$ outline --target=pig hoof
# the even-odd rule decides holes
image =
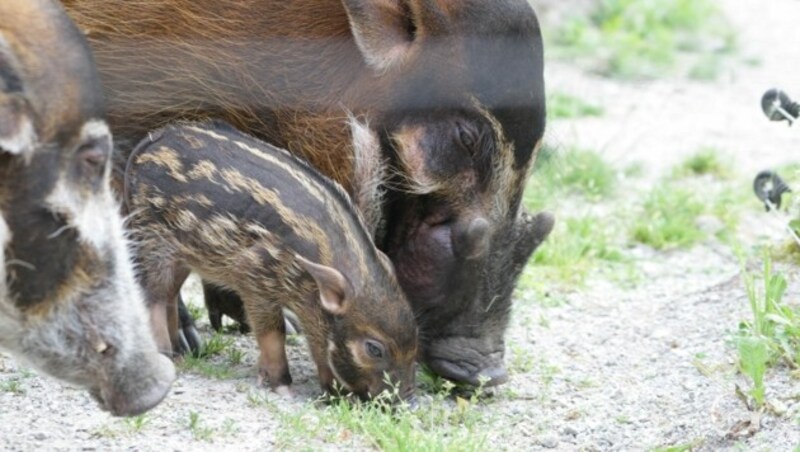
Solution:
[[[293,394],[289,386],[282,385],[284,386],[279,386],[275,388],[274,389],[275,395],[276,394],[283,399],[288,400],[294,399],[293,398]]]

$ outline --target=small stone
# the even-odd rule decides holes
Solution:
[[[38,441],[43,441],[47,439],[47,435],[46,434],[42,432],[38,432],[33,435],[33,438]]]
[[[551,449],[557,447],[559,443],[559,439],[555,435],[551,434],[546,434],[538,439],[538,442],[542,447]]]
[[[574,427],[570,426],[565,426],[561,431],[563,435],[575,437],[578,435],[578,432]]]
[[[771,400],[767,402],[768,406],[774,414],[780,417],[786,414],[788,410],[788,406],[779,400]]]

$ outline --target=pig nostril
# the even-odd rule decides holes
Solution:
[[[109,358],[115,355],[116,348],[103,341],[95,345],[95,351],[105,358]]]
[[[488,249],[489,241],[489,232],[490,226],[488,220],[482,217],[472,219],[466,226],[460,226],[461,231],[453,236],[461,243],[454,244],[455,252],[467,259],[476,259],[482,257]]]

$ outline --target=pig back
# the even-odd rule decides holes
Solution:
[[[173,125],[152,133],[136,147],[129,158],[125,173],[125,201],[131,212],[145,210],[141,215],[152,221],[167,225],[178,242],[199,248],[214,245],[229,252],[237,252],[267,239],[272,247],[297,253],[331,263],[334,253],[343,257],[351,253],[353,262],[374,247],[359,216],[341,187],[327,179],[294,155],[238,131],[225,123],[213,122]]]

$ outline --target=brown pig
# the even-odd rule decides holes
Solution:
[[[93,60],[83,37],[57,2],[45,0],[0,0],[0,348],[39,370],[90,391],[101,407],[116,415],[138,415],[159,403],[168,392],[175,375],[172,362],[158,353],[148,326],[141,291],[135,280],[118,205],[109,185],[112,146],[103,97]]]
[[[336,379],[344,388],[363,397],[372,397],[397,384],[404,399],[413,396],[417,337],[416,321],[387,257],[375,248],[364,224],[348,195],[338,186],[290,153],[252,138],[222,123],[172,125],[151,134],[131,154],[125,173],[125,198],[137,244],[142,280],[150,305],[159,345],[168,352],[176,325],[166,325],[165,305],[173,312],[176,306],[172,302],[190,271],[195,271],[206,280],[240,295],[261,351],[258,363],[260,381],[266,378],[275,391],[287,391],[291,378],[285,352],[285,327],[282,308],[295,312],[305,331],[323,389],[330,389]]]

